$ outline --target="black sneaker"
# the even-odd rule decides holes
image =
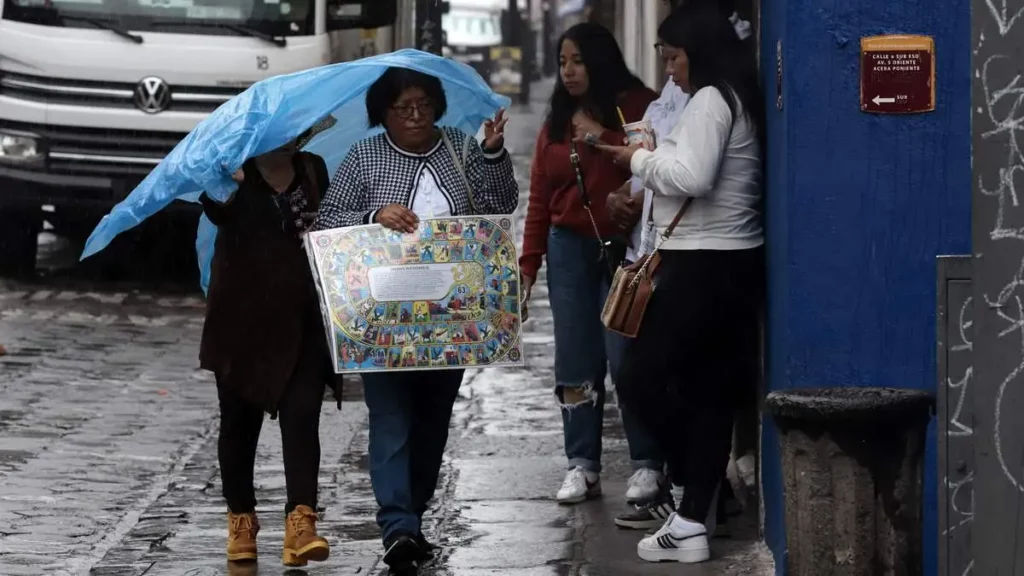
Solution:
[[[405,564],[397,566],[390,566],[388,572],[389,576],[419,576],[419,566],[414,562]]]
[[[385,552],[383,558],[383,562],[392,568],[392,572],[397,572],[397,568],[412,564],[414,565],[422,556],[423,552],[415,537],[404,533],[398,533],[391,536],[385,543]]]
[[[624,529],[639,530],[655,530],[661,527],[671,514],[675,511],[670,498],[659,498],[646,504],[636,505],[635,510],[616,517],[614,521],[617,526]]]
[[[724,520],[717,522],[712,538],[717,539],[721,538],[726,539],[731,538],[731,530],[729,525],[727,521]]]
[[[428,541],[424,535],[421,533],[416,537],[416,542],[420,549],[422,554],[420,560],[423,561],[434,559],[435,554],[441,547]]]

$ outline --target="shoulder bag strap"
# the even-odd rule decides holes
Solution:
[[[670,237],[693,202],[694,198],[690,196],[685,196],[682,204],[679,210],[669,225],[662,234],[662,241],[666,240]],[[653,202],[650,216],[650,220],[653,221]]]
[[[686,196],[679,210],[661,237],[659,241],[649,254],[645,255],[639,267],[638,271],[633,277],[629,285],[631,290],[635,288],[642,278],[647,274],[649,269],[653,273],[656,269],[655,258],[662,245],[671,235],[693,202],[693,197]],[[653,216],[654,208],[652,199],[651,213],[648,220],[653,222]]]
[[[461,156],[461,160],[449,138],[446,131],[442,127],[441,131],[442,139],[460,175],[467,190],[470,206],[473,214],[479,214],[475,201],[473,187],[466,172],[465,166],[468,161],[469,147],[469,139],[474,136],[468,135],[463,147],[463,153]]]
[[[592,213],[590,198],[586,190],[584,179],[580,165],[580,160],[577,148],[575,142],[570,138],[570,160],[575,173],[577,187],[584,207],[592,224],[595,235],[599,242],[604,256],[608,257],[607,249],[608,243],[604,241]]]

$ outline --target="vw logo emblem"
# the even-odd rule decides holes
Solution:
[[[160,78],[151,76],[143,79],[137,84],[134,90],[134,100],[137,107],[144,112],[151,114],[159,113],[167,109],[170,103],[171,99],[170,89],[166,82]]]

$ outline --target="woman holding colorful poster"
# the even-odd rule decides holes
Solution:
[[[518,204],[518,190],[510,157],[504,147],[504,129],[507,119],[502,109],[486,124],[484,144],[459,129],[435,125],[448,109],[445,91],[439,78],[406,68],[390,68],[370,87],[365,101],[371,127],[383,126],[384,132],[356,143],[339,167],[325,198],[314,228],[321,230],[377,223],[387,229],[404,233],[415,233],[421,218],[441,218],[480,214],[511,214]],[[371,482],[380,508],[377,515],[385,548],[384,562],[400,573],[431,557],[434,546],[426,540],[421,530],[422,518],[435,491],[447,439],[450,417],[464,373],[462,368],[363,373],[365,401],[369,410]],[[474,353],[462,346],[462,355],[445,356],[443,362],[458,366],[475,363]],[[453,314],[460,312],[464,302],[455,298]],[[398,357],[398,368],[406,364],[404,356]]]

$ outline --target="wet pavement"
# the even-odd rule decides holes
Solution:
[[[196,367],[204,301],[192,288],[193,279],[155,289],[152,280],[112,283],[72,270],[27,283],[0,281],[0,383],[0,575],[191,576],[229,574],[379,574],[382,567],[366,462],[366,412],[358,383],[348,384],[342,410],[325,401],[321,421],[320,529],[333,545],[330,561],[288,571],[279,564],[285,496],[280,436],[274,421],[265,423],[258,454],[256,477],[260,522],[260,564],[232,566],[224,560],[225,510],[221,498],[216,454],[217,412],[213,379]],[[756,513],[732,519],[733,539],[713,541],[714,561],[697,567],[646,564],[636,559],[635,546],[642,533],[617,530],[611,519],[626,508],[623,496],[630,471],[625,441],[613,402],[606,414],[604,498],[573,507],[558,506],[553,499],[565,470],[560,418],[551,387],[553,381],[551,319],[543,277],[536,287],[525,332],[527,367],[521,370],[489,369],[468,372],[456,407],[447,457],[425,533],[445,548],[420,574],[538,576],[773,574],[767,550],[758,543]],[[530,109],[518,108],[509,125],[508,145],[515,158],[523,195],[518,216],[525,214],[528,164],[544,103],[534,102]],[[56,242],[42,256],[55,269],[74,260],[73,249]],[[549,94],[549,84],[534,87],[537,95]]]

